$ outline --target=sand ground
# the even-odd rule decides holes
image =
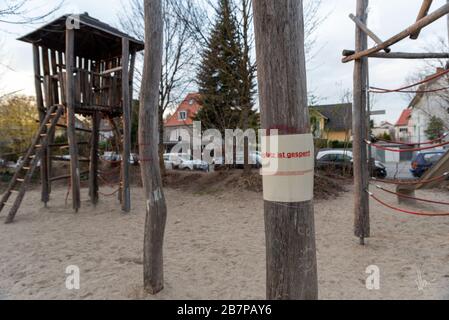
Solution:
[[[54,190],[51,206],[46,210],[39,201],[39,190],[29,192],[18,214],[16,223],[11,225],[0,224],[0,299],[263,299],[265,295],[265,252],[262,196],[258,193],[238,190],[196,193],[171,189],[166,190],[169,211],[165,247],[165,291],[154,297],[145,295],[142,290],[142,263],[143,229],[145,216],[143,199],[139,188],[133,188],[132,198],[134,208],[130,215],[122,215],[116,198],[103,198],[95,209],[86,200],[80,213],[74,214],[64,203],[66,188]],[[320,299],[449,299],[449,218],[422,218],[398,214],[372,203],[372,237],[363,248],[352,235],[352,213],[353,193],[350,185],[349,190],[336,199],[317,201],[315,205],[320,293]],[[81,274],[81,290],[70,291],[65,288],[66,277],[65,270],[68,265],[80,266]],[[366,290],[366,267],[377,264],[381,271],[380,291]],[[435,199],[448,199],[448,191],[420,191],[419,196]],[[83,198],[87,200],[87,190],[83,190]],[[426,210],[443,210],[434,206]],[[104,193],[112,192],[107,188],[102,188]],[[383,197],[392,203],[393,198]]]

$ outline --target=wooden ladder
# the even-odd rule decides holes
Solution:
[[[45,133],[53,131],[64,112],[64,107],[60,105],[56,105],[49,108],[35,137],[33,138],[31,146],[24,157],[23,160],[17,169],[3,197],[0,202],[0,213],[6,207],[11,208],[5,222],[7,224],[12,223],[21,204],[25,195],[27,184],[29,184],[34,173],[39,164],[42,154],[49,144],[49,136]],[[15,197],[15,200],[11,202],[8,201],[14,193]]]

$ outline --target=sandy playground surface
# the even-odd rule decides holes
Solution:
[[[64,203],[66,188],[55,189],[49,209],[44,209],[39,200],[39,190],[29,192],[13,225],[0,225],[0,299],[265,299],[265,253],[262,197],[260,193],[226,188],[201,192],[166,189],[169,212],[165,246],[165,291],[154,297],[145,295],[142,290],[142,262],[143,230],[145,214],[141,190],[136,187],[132,191],[133,210],[130,215],[122,215],[117,198],[102,198],[100,205],[94,208],[85,200],[80,214],[74,214]],[[347,186],[348,192],[333,200],[320,200],[315,203],[320,294],[320,299],[449,299],[449,218],[423,218],[397,214],[372,202],[372,236],[366,247],[361,247],[352,235],[352,186]],[[65,268],[70,265],[78,265],[81,271],[81,290],[69,292],[65,286]],[[366,267],[377,264],[381,272],[381,289],[377,291],[366,290]],[[448,201],[448,191],[420,191],[419,196]],[[102,187],[102,192],[109,193],[112,189]],[[83,190],[83,199],[88,199],[87,190]],[[390,202],[394,203],[394,197],[384,196]],[[444,210],[433,206],[426,210]]]

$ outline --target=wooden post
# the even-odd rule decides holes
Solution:
[[[129,63],[130,62],[129,43],[129,38],[122,38],[122,95],[123,117],[123,146],[122,165],[123,183],[122,210],[127,213],[131,211],[130,179],[130,164],[131,142],[131,122],[130,99]]]
[[[47,110],[51,107],[51,95],[50,90],[51,82],[50,77],[49,54],[48,48],[42,46],[43,79],[44,95],[44,109]],[[41,194],[41,201],[45,203],[45,207],[49,201],[49,164],[49,155],[50,151],[48,147],[42,151],[40,170],[41,168],[41,183],[42,187]],[[49,134],[48,130],[44,130],[43,134]]]
[[[310,130],[304,45],[304,24],[302,0],[281,1],[277,0],[253,0],[254,14],[262,127],[268,129],[277,129],[280,135],[301,134],[309,134]],[[267,254],[267,298],[280,300],[297,299],[313,300],[318,298],[318,289],[314,213],[313,202],[284,203],[264,201]]]
[[[98,154],[99,142],[99,138],[100,122],[101,120],[99,112],[94,112],[92,119],[92,138],[90,158],[89,181],[89,193],[91,201],[95,206],[98,202],[98,198],[99,200],[98,193],[99,189],[98,182],[98,166],[99,158]]]
[[[159,140],[159,122],[158,109],[160,73],[162,69],[163,35],[162,5],[160,0],[144,0],[145,12],[145,51],[139,123],[139,140],[141,163],[141,171],[146,203],[146,215],[144,249],[144,287],[150,294],[156,294],[164,288],[163,264],[163,245],[167,215],[167,210],[160,171],[158,146]]]
[[[40,50],[37,45],[33,45],[33,61],[35,77],[36,104],[38,109],[39,119],[41,124],[45,117],[46,113],[44,102],[41,77]],[[44,151],[42,155],[41,164],[41,182],[42,184],[41,199],[46,205],[49,201],[48,194],[48,174],[46,162],[47,158],[47,153]]]
[[[59,89],[58,82],[62,82],[62,79],[58,78],[53,78],[49,81],[51,81],[51,105],[60,104]],[[52,156],[52,152],[51,148],[48,148],[47,172],[48,178],[48,192],[50,197],[52,190],[52,179],[53,171]],[[55,50],[51,50],[50,53],[51,61],[50,59],[51,65],[51,74],[54,76],[58,76],[59,69],[57,65],[57,54]],[[57,130],[53,129],[47,132],[49,139],[48,141],[50,145],[54,143],[56,131]]]
[[[353,160],[354,182],[355,189],[354,193],[355,203],[355,210],[354,208],[355,220],[354,224],[355,230],[355,235],[360,239],[360,243],[364,244],[366,238],[370,237],[369,197],[367,190],[369,187],[369,173],[367,151],[367,147],[365,141],[367,138],[367,96],[368,92],[367,83],[367,57],[355,61],[354,71],[353,108]],[[356,25],[356,42],[355,44],[356,52],[366,50],[367,46],[367,35]],[[368,0],[357,0],[357,16],[366,26],[367,22],[367,16]]]
[[[73,205],[73,209],[77,212],[81,206],[80,197],[80,174],[78,156],[78,150],[76,138],[76,132],[75,128],[76,124],[75,111],[75,86],[76,86],[74,77],[75,63],[75,29],[66,28],[66,51],[65,55],[66,59],[66,66],[67,70],[66,75],[67,76],[66,83],[67,116],[67,134],[68,138],[70,155],[71,159],[70,163],[71,171],[71,185]]]

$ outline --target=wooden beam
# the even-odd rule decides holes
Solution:
[[[68,179],[72,178],[71,177],[71,175],[64,175],[60,176],[54,177],[50,179],[52,182]],[[81,173],[80,176],[83,175],[89,174],[89,171],[85,171]]]
[[[423,0],[422,6],[421,7],[416,21],[418,21],[422,19],[427,16],[428,13],[432,4],[433,0]],[[419,35],[420,35],[421,29],[418,30],[410,35],[410,39],[414,40],[418,39]]]
[[[43,78],[44,96],[44,106],[47,111],[52,105],[51,96],[51,89],[50,70],[49,53],[49,49],[45,47],[42,47]],[[49,174],[48,167],[49,169],[49,159],[50,155],[49,148],[42,151],[41,164],[40,168],[41,170],[41,200],[46,206],[49,201],[49,191],[50,187]],[[44,133],[49,134],[46,130]]]
[[[71,146],[67,143],[58,143],[56,144],[54,143],[49,145],[50,148],[68,148]],[[90,143],[86,142],[77,142],[78,145],[87,145]]]
[[[80,128],[76,128],[73,130],[87,133],[92,133],[92,130],[88,129]],[[68,125],[59,124],[58,124],[54,127],[65,129],[69,128],[66,126]],[[38,120],[36,120],[36,122],[41,122]]]
[[[369,186],[369,173],[367,147],[365,141],[367,138],[367,122],[368,116],[367,112],[368,82],[368,59],[365,58],[356,60],[354,65],[353,110],[353,153],[354,191],[354,230],[355,236],[359,238],[361,244],[365,244],[365,239],[370,237],[369,195],[366,191]],[[356,51],[364,51],[367,47],[367,36],[360,28],[356,27],[355,45]],[[368,0],[357,0],[357,15],[362,22],[366,23],[368,16]]]
[[[385,53],[381,52],[377,52],[366,56],[370,58],[394,59],[449,59],[449,53],[413,53],[397,52]],[[343,50],[342,56],[349,56],[355,54],[355,50]]]
[[[351,20],[353,20],[358,27],[370,37],[373,41],[379,45],[383,43],[383,41],[373,32],[358,18],[352,14],[349,15],[349,16]],[[391,52],[391,48],[387,48],[383,50],[387,53]]]
[[[145,43],[146,47],[144,61],[140,112],[139,121],[139,139],[141,162],[141,173],[146,204],[146,216],[144,246],[144,289],[151,294],[158,294],[164,287],[163,246],[167,214],[167,208],[163,188],[162,178],[159,165],[158,142],[159,122],[158,109],[160,76],[162,68],[163,38],[162,0],[144,0],[145,20]]]
[[[44,102],[44,99],[42,87],[41,62],[40,64],[41,58],[40,48],[34,44],[33,47],[33,63],[35,78],[36,104],[38,110],[39,118],[39,122],[42,126],[42,121],[44,120],[46,113]],[[48,160],[46,151],[44,152],[41,159],[41,182],[42,186],[41,193],[41,201],[47,204],[49,200],[48,195],[48,181],[47,160]],[[41,52],[46,52],[43,48]]]
[[[52,160],[54,161],[61,162],[71,162],[71,160],[69,159],[65,159],[59,156],[52,156]],[[90,159],[86,159],[80,158],[77,160],[81,163],[89,163],[90,161]]]
[[[256,48],[258,67],[258,78],[262,128],[269,129],[277,129],[280,136],[291,135],[310,134],[309,108],[307,102],[307,82],[304,43],[303,10],[301,1],[258,0],[253,2]],[[264,200],[264,207],[266,238],[267,270],[267,300],[318,300],[318,286],[313,201],[283,203]]]
[[[78,152],[76,134],[75,130],[76,126],[75,109],[75,89],[76,85],[73,73],[75,66],[75,29],[66,28],[66,54],[65,52],[67,70],[66,75],[66,89],[67,111],[67,134],[70,147],[70,155],[71,159],[70,163],[71,175],[71,184],[73,204],[73,208],[77,213],[81,206],[80,191],[80,174],[78,156]]]
[[[123,183],[122,210],[128,214],[131,210],[130,180],[130,165],[131,143],[131,118],[130,95],[129,66],[130,59],[129,44],[129,39],[124,37],[122,40],[122,94],[123,120],[123,146],[122,165]]]
[[[116,72],[122,71],[122,67],[120,66],[118,67],[112,68],[108,70],[104,71],[100,73],[100,76],[105,76],[110,74]],[[129,40],[128,41],[129,43]]]
[[[446,15],[449,13],[449,2],[431,14],[420,20],[414,24],[403,31],[382,43],[382,44],[369,49],[357,52],[353,55],[343,58],[341,62],[346,63],[355,60],[360,59],[374,53],[378,52],[391,46],[395,44],[409,36],[415,32],[422,29],[427,26]]]

